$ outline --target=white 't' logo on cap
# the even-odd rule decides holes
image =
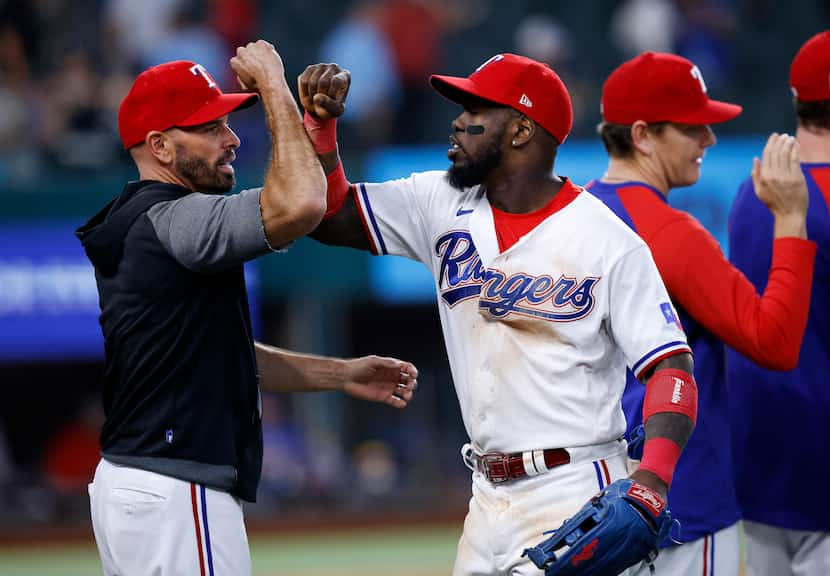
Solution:
[[[519,104],[529,108],[533,108],[533,104],[532,102],[526,94],[522,94],[521,98],[520,96]]]
[[[707,88],[704,81],[702,74],[697,66],[693,65],[690,71],[691,76],[696,79],[699,83],[701,87],[703,93],[707,93]]]
[[[477,68],[475,72],[480,72],[484,67],[493,62],[496,62],[504,59],[504,56],[502,54],[498,54],[493,56],[483,63]]]
[[[208,88],[213,88],[217,87],[217,83],[215,81],[205,68],[200,64],[195,64],[188,70],[193,74],[202,76],[208,84]]]

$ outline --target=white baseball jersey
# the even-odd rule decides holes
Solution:
[[[465,426],[476,452],[509,452],[600,444],[622,437],[626,426],[620,403],[626,380],[626,364],[638,375],[661,358],[689,349],[647,245],[600,201],[583,191],[501,254],[499,250],[490,203],[478,186],[462,191],[450,187],[442,170],[378,184],[360,184],[355,187],[356,202],[374,253],[400,255],[423,262],[432,270],[449,360]]]

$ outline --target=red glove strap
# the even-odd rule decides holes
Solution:
[[[309,137],[317,154],[322,155],[336,150],[337,144],[336,126],[337,122],[336,118],[322,120],[313,116],[307,110],[304,115],[304,126]]]
[[[643,422],[646,423],[651,416],[657,413],[672,412],[686,415],[694,422],[696,421],[698,397],[697,388],[694,378],[685,371],[677,369],[664,369],[656,372],[647,382],[643,408]]]
[[[643,449],[643,454],[639,469],[651,471],[668,485],[670,485],[676,465],[681,453],[681,449],[674,441],[661,437],[657,437],[647,440]]]
[[[350,185],[345,176],[342,162],[338,162],[336,169],[327,176],[327,209],[323,219],[331,217],[341,209],[347,197]]]

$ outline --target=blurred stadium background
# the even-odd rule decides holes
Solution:
[[[384,179],[444,166],[448,127],[457,110],[429,90],[426,79],[430,72],[464,75],[496,52],[515,51],[547,62],[562,75],[573,96],[577,123],[557,162],[558,172],[581,184],[605,171],[605,155],[595,134],[602,78],[624,59],[646,49],[678,52],[699,64],[712,97],[739,102],[746,110],[736,121],[717,127],[719,143],[708,153],[699,185],[672,193],[672,203],[693,212],[723,242],[730,200],[768,132],[794,130],[787,84],[789,62],[804,39],[830,25],[830,6],[826,0],[557,0],[380,0],[336,1],[271,0],[0,0],[0,385],[0,574],[98,574],[87,510],[86,486],[97,460],[102,351],[94,276],[72,231],[135,175],[128,156],[118,147],[116,109],[137,71],[161,61],[184,58],[204,63],[226,90],[234,88],[227,60],[236,45],[261,37],[273,42],[282,54],[291,83],[309,62],[336,61],[353,72],[348,114],[340,123],[342,154],[351,181]],[[457,453],[465,438],[442,344],[430,277],[416,265],[394,258],[379,259],[302,240],[286,255],[271,255],[249,266],[248,273],[258,337],[265,342],[307,352],[352,356],[373,353],[403,357],[419,365],[421,386],[414,403],[405,412],[354,402],[334,394],[265,396],[266,457],[258,504],[247,508],[256,574],[448,574],[469,493],[469,476]],[[258,185],[268,145],[259,107],[231,117],[243,143],[236,163],[241,187]]]

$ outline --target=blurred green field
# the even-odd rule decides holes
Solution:
[[[461,530],[461,523],[456,526],[445,525],[402,528],[391,526],[346,531],[305,533],[298,535],[281,533],[272,535],[254,534],[250,537],[254,576],[302,575],[307,576],[379,576],[393,573],[399,576],[445,576],[451,572],[457,540]],[[88,576],[102,574],[94,543],[73,545],[61,544],[28,545],[16,549],[0,547],[0,576]]]

